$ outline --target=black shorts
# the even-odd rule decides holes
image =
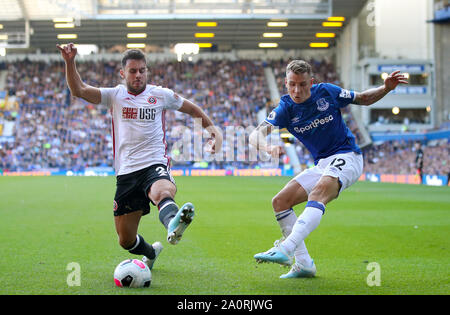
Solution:
[[[124,175],[118,175],[116,179],[116,191],[114,199],[114,216],[119,216],[124,214],[142,210],[144,215],[150,213],[150,202],[152,202],[148,196],[148,192],[152,184],[157,181],[163,179],[169,180],[175,184],[173,178],[170,174],[170,170],[168,170],[166,165],[158,164]]]

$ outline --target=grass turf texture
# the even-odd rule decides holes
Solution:
[[[154,266],[152,286],[145,289],[125,289],[116,287],[112,278],[115,266],[124,259],[135,257],[119,247],[114,227],[112,211],[115,177],[0,177],[0,238],[1,248],[0,271],[0,294],[171,294],[178,295],[206,294],[295,295],[308,294],[449,294],[450,248],[449,240],[450,222],[450,191],[448,187],[436,187],[358,182],[329,205],[319,227],[306,240],[307,247],[317,266],[317,277],[312,279],[278,279],[280,275],[289,270],[273,264],[256,265],[252,256],[271,247],[274,240],[281,236],[271,208],[271,199],[290,178],[275,177],[177,177],[178,191],[176,201],[180,205],[190,200],[196,207],[196,217],[180,243],[174,247],[165,241],[166,232],[158,219],[156,207],[149,215],[142,218],[139,231],[148,242],[161,241],[165,248]],[[66,281],[71,271],[65,269],[70,262],[77,262],[81,268],[81,286],[69,287]],[[381,286],[370,286],[366,283],[371,271],[366,268],[372,261],[380,265]],[[297,215],[304,208],[301,204],[295,208]]]

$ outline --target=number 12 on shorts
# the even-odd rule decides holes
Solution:
[[[344,159],[339,158],[335,158],[330,164],[330,165],[335,167],[339,169],[341,172],[342,170],[342,168],[345,164],[346,163]]]

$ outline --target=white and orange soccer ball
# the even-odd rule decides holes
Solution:
[[[123,261],[115,268],[114,275],[114,280],[115,284],[119,287],[125,287],[136,288],[149,287],[151,283],[152,277],[151,272],[149,268],[145,263],[140,260],[136,259],[128,259]]]

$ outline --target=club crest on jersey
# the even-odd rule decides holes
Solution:
[[[328,109],[329,108],[329,104],[326,100],[325,98],[323,98],[319,99],[316,103],[318,105],[317,109],[320,111],[324,111]]]
[[[147,99],[147,102],[150,104],[155,104],[157,103],[157,99],[155,97],[151,96]]]

